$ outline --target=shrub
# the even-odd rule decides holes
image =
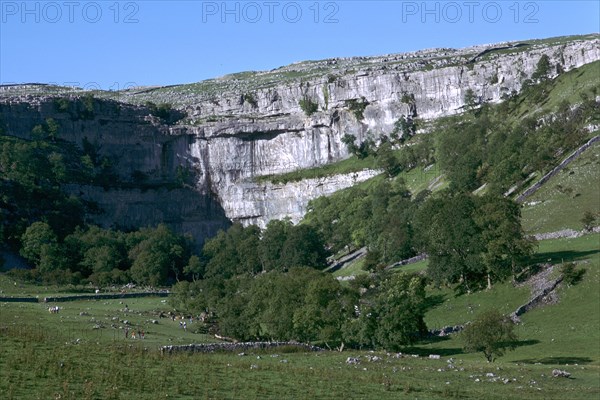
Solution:
[[[585,211],[584,215],[580,221],[582,222],[583,226],[586,231],[591,232],[594,226],[595,221],[596,217],[593,212],[592,212],[588,210],[586,211]]]
[[[308,97],[305,96],[304,98],[299,101],[299,105],[300,107],[304,112],[306,116],[309,116],[313,114],[318,111],[318,104]]]
[[[575,285],[581,281],[586,271],[585,269],[576,269],[576,263],[566,263],[561,266],[561,273],[563,276],[563,281],[569,285]]]
[[[173,124],[182,119],[184,115],[181,111],[174,109],[171,104],[167,103],[162,103],[158,105],[149,101],[144,104],[149,110],[150,114],[160,119],[167,124]]]
[[[254,108],[258,108],[258,104],[253,94],[251,93],[247,93],[243,95],[243,101],[248,103],[249,104]]]
[[[348,108],[355,116],[358,121],[364,120],[364,111],[369,104],[365,97],[361,97],[361,99],[354,99],[346,100],[345,103]]]
[[[70,104],[70,100],[66,98],[62,97],[54,100],[54,106],[56,111],[60,113],[65,113],[69,111]]]

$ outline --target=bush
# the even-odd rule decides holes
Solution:
[[[243,95],[243,101],[248,103],[249,104],[254,108],[258,108],[258,104],[253,94],[251,93],[247,93]]]
[[[167,103],[162,103],[158,105],[149,101],[144,104],[149,110],[150,114],[160,119],[167,124],[173,124],[182,119],[185,115],[180,111],[173,108],[171,104]]]
[[[304,112],[306,116],[309,116],[313,114],[318,111],[318,104],[308,97],[305,97],[299,101],[299,105],[300,107]]]
[[[576,269],[576,263],[566,263],[561,266],[561,273],[563,276],[563,281],[569,285],[575,285],[581,281],[586,271],[585,269]]]
[[[354,99],[346,100],[345,104],[348,108],[355,116],[358,121],[364,120],[364,111],[369,104],[369,103],[364,96],[359,99]]]
[[[592,212],[588,210],[586,211],[585,211],[584,215],[580,221],[582,222],[584,228],[587,232],[591,232],[593,230],[594,224],[596,220],[596,217],[593,212]]]

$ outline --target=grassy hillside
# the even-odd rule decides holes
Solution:
[[[587,150],[576,160],[570,164],[558,174],[552,178],[538,191],[525,200],[522,212],[524,229],[530,233],[536,233],[551,232],[568,228],[580,230],[584,227],[580,221],[586,211],[590,211],[600,216],[600,188],[598,184],[600,177],[600,145],[596,144]]]
[[[525,97],[517,115],[522,116],[526,114],[533,114],[545,111],[555,111],[561,103],[566,101],[570,104],[575,104],[581,101],[581,93],[589,92],[600,87],[600,61],[595,61],[563,74],[559,75],[553,82],[541,103]]]
[[[538,254],[539,259],[559,263],[563,260],[580,262],[580,267],[587,269],[582,282],[574,286],[561,285],[557,292],[559,299],[558,304],[548,305],[532,310],[521,317],[522,321],[517,330],[520,339],[527,343],[503,357],[503,362],[514,362],[530,364],[539,363],[550,365],[566,364],[593,365],[596,370],[600,363],[600,349],[597,344],[599,339],[600,325],[600,235],[596,234],[580,238],[551,240],[541,242]],[[434,299],[439,297],[440,304],[427,313],[427,321],[432,326],[462,323],[472,319],[477,312],[492,308],[497,308],[506,313],[513,311],[529,297],[529,288],[522,286],[514,289],[510,283],[498,285],[492,290],[456,298],[444,291],[432,291],[431,295]],[[445,340],[436,342],[424,347],[433,351],[460,351],[461,343],[457,337],[452,336]],[[561,396],[558,398],[569,398],[569,396]]]

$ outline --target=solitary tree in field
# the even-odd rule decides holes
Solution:
[[[514,326],[513,322],[496,310],[494,309],[479,314],[471,324],[466,326],[462,334],[462,338],[464,342],[464,350],[470,352],[482,352],[489,362],[493,362],[496,357],[503,355],[506,349],[514,350],[517,337],[513,330]]]
[[[581,221],[585,230],[589,232],[593,229],[596,218],[596,217],[593,212],[592,212],[588,210],[586,211],[585,211],[584,215],[580,221]]]

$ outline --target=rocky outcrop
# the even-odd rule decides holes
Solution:
[[[552,293],[563,280],[563,276],[561,274],[558,278],[549,282],[532,296],[532,298],[526,303],[519,307],[509,316],[512,321],[516,323],[520,323],[520,316],[532,309],[537,307],[545,302],[547,297]]]
[[[77,189],[100,202],[106,213],[103,223],[114,217],[117,225],[151,225],[168,218],[177,229],[192,229],[200,240],[226,224],[227,219],[264,226],[270,219],[288,217],[297,222],[303,215],[309,200],[354,185],[378,173],[370,170],[284,184],[276,184],[256,178],[308,168],[316,168],[349,157],[341,138],[346,134],[354,134],[359,142],[370,136],[376,139],[391,132],[401,116],[426,120],[463,112],[465,93],[472,91],[481,102],[498,102],[506,95],[520,90],[524,82],[532,75],[541,56],[546,54],[553,65],[559,65],[566,71],[600,59],[600,41],[597,34],[583,37],[506,45],[501,51],[495,46],[479,46],[462,50],[440,49],[377,57],[363,57],[299,63],[271,71],[236,74],[195,84],[114,92],[94,92],[93,108],[81,117],[82,91],[46,86],[0,86],[0,125],[11,135],[27,138],[33,126],[50,117],[59,122],[61,138],[81,145],[84,138],[99,145],[99,152],[112,158],[121,180],[131,182],[131,176],[141,171],[148,179],[144,188],[111,187],[104,195],[98,187]],[[145,206],[166,194],[156,187],[171,185],[182,169],[193,173],[192,191],[168,193],[166,197],[173,199],[173,204],[150,209]],[[188,116],[175,124],[169,125],[150,115],[150,110],[142,105],[147,101],[171,103]],[[68,107],[57,107],[56,98],[67,95],[72,101]],[[308,116],[300,105],[302,101],[316,105],[316,111]]]
[[[307,179],[296,182],[290,182],[283,184],[277,184],[269,182],[231,182],[223,187],[219,194],[220,202],[229,217],[247,224],[255,224],[264,228],[268,220],[290,218],[293,223],[297,223],[304,216],[309,201],[318,197],[330,195],[336,191],[349,187],[378,175],[381,171],[373,170],[366,170],[348,174],[340,174],[321,178]]]

